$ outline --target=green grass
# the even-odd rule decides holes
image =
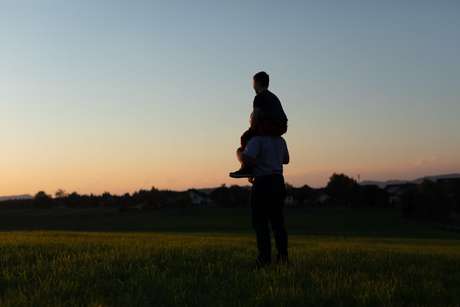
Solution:
[[[155,212],[147,214],[119,215],[113,212],[97,213],[68,212],[54,213],[44,211],[22,212],[24,220],[39,216],[31,230],[13,229],[12,212],[5,212],[0,219],[11,221],[0,235],[0,306],[460,306],[460,243],[458,235],[433,229],[426,225],[407,223],[399,219],[393,211],[377,210],[358,210],[354,212],[339,210],[288,210],[288,219],[291,227],[290,250],[292,263],[290,267],[273,266],[262,270],[254,270],[255,244],[246,210],[201,209],[197,210]],[[97,221],[119,232],[98,232]],[[86,232],[66,231],[66,227],[75,231],[78,227]],[[147,216],[154,226],[147,227]],[[61,218],[60,222],[51,223],[57,216]],[[19,229],[28,228],[18,222]]]

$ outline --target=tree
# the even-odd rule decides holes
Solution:
[[[221,207],[243,207],[248,205],[250,197],[250,192],[247,188],[234,185],[230,187],[223,185],[222,186],[214,190],[210,193],[210,197],[214,203]]]
[[[75,207],[80,206],[83,200],[83,197],[76,192],[71,192],[73,193],[69,194],[66,200],[66,205],[71,207]]]
[[[231,197],[229,189],[224,185],[222,185],[222,186],[213,190],[210,195],[211,199],[219,206],[224,207],[230,207],[231,205]]]
[[[58,189],[55,193],[55,198],[59,198],[58,199],[67,197],[67,192],[66,194],[65,190],[61,189]]]
[[[349,177],[344,174],[338,174],[334,173],[331,177],[326,188],[326,192],[338,205],[342,205],[349,206],[356,202],[359,197],[359,186],[357,182],[353,178]]]
[[[46,194],[44,191],[40,191],[35,195],[34,200],[34,205],[40,208],[48,208],[52,206],[53,205],[53,201],[50,195]]]
[[[450,215],[453,210],[453,200],[449,198],[447,191],[443,188],[441,184],[428,180],[424,180],[418,187],[415,198],[416,209],[416,213],[418,217],[424,218],[432,220],[436,220],[440,221],[449,219]]]
[[[389,196],[387,192],[379,187],[375,185],[368,185],[364,186],[360,186],[360,204],[367,207],[385,207],[389,206]]]
[[[404,217],[421,219],[442,222],[449,220],[453,215],[455,208],[455,198],[448,186],[438,182],[434,182],[429,180],[425,180],[420,184],[404,191],[401,198],[402,208],[402,212]]]
[[[297,188],[287,185],[287,194],[292,196],[299,206],[313,205],[313,199],[315,198],[316,192],[315,190],[307,185]]]

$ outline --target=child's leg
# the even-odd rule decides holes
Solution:
[[[255,129],[252,127],[251,127],[243,133],[240,139],[241,145],[242,146],[237,149],[237,157],[242,166],[241,165],[241,169],[245,169],[247,168],[244,164],[243,160],[242,159],[242,154],[251,138],[255,136]]]
[[[230,173],[230,177],[235,178],[244,178],[251,177],[252,175],[252,169],[243,163],[242,154],[251,138],[253,138],[257,133],[256,122],[252,115],[251,117],[251,122],[250,120],[251,125],[250,128],[243,133],[240,139],[241,147],[238,148],[236,152],[237,158],[240,163],[241,163],[241,167],[238,171]]]
[[[237,158],[238,160],[241,164],[241,168],[237,171],[230,173],[230,177],[235,178],[244,178],[251,177],[252,175],[252,169],[245,165],[242,158],[242,155],[250,139],[255,136],[255,131],[251,126],[247,131],[245,131],[241,137],[240,142],[241,140],[241,147],[238,148],[236,152]]]
[[[251,138],[255,136],[255,128],[251,126],[250,128],[243,133],[240,139],[241,147],[240,147],[243,151],[246,146]]]

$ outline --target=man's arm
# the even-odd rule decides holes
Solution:
[[[289,164],[290,162],[290,157],[288,152],[287,152],[284,157],[283,162],[283,164]]]
[[[283,156],[283,164],[289,164],[290,160],[290,157],[287,145],[285,140],[283,138],[283,145],[284,149]]]

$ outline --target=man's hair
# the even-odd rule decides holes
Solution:
[[[255,82],[257,82],[260,86],[268,88],[269,86],[269,76],[266,72],[262,71],[257,73],[256,73],[253,78]]]

